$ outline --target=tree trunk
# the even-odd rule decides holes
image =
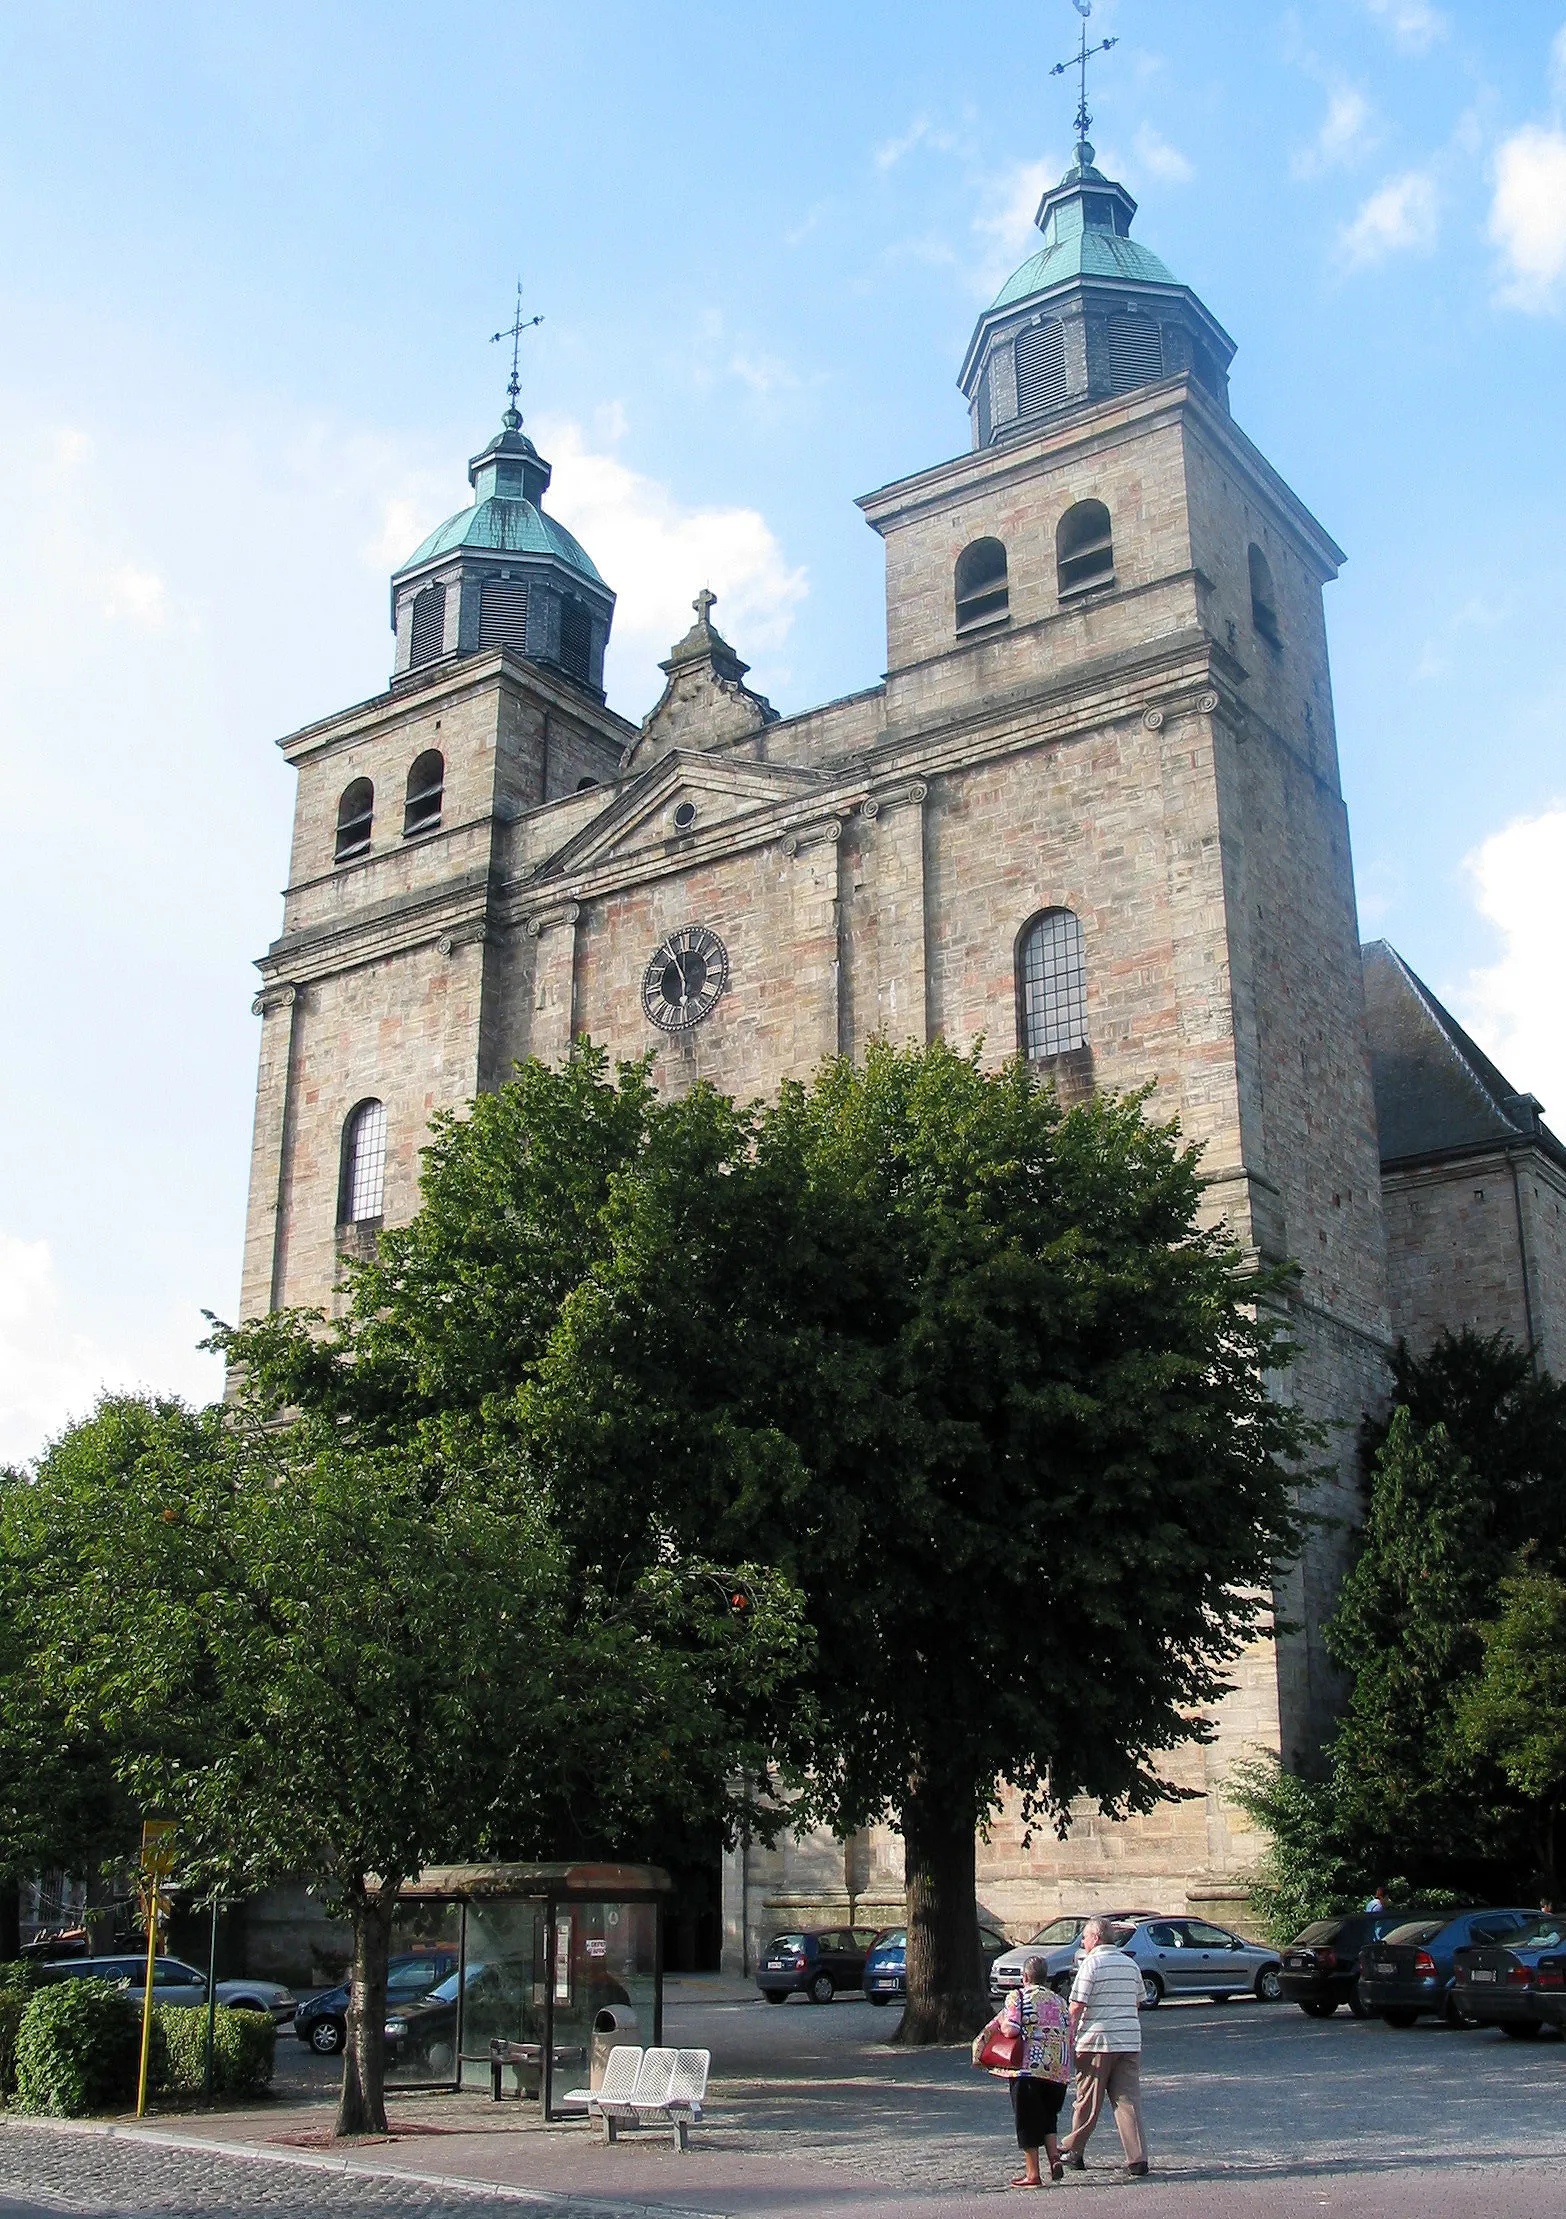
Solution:
[[[970,2041],[992,2015],[981,1967],[976,1901],[975,1808],[971,1792],[921,1778],[912,1783],[902,1814],[907,1899],[906,2008],[891,2040],[906,2047]]]
[[[399,1883],[391,1880],[372,1890],[361,1882],[347,1893],[346,1902],[353,1930],[353,1952],[342,2084],[334,2137],[387,2133],[384,2091],[388,1962],[391,1931]]]
[[[9,1963],[19,1958],[21,1949],[20,1882],[14,1874],[0,1875],[0,1962]]]

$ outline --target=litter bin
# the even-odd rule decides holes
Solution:
[[[636,2011],[628,2005],[608,2005],[601,2008],[594,2017],[591,2040],[589,2087],[596,2090],[602,2084],[608,2056],[617,2046],[640,2046],[639,2027]]]

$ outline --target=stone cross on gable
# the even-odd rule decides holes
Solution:
[[[692,605],[697,615],[700,624],[707,625],[710,621],[710,612],[718,597],[708,588],[704,586],[698,594]]]

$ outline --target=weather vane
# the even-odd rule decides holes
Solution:
[[[1087,69],[1089,60],[1095,55],[1106,53],[1119,43],[1118,37],[1107,38],[1091,49],[1087,43],[1087,27],[1092,11],[1092,0],[1072,0],[1082,20],[1081,42],[1079,54],[1057,64],[1049,73],[1054,77],[1063,76],[1074,67],[1080,70],[1080,95],[1076,121],[1079,146],[1087,143],[1092,120],[1087,106]]]
[[[521,334],[544,320],[541,314],[525,320],[522,313],[522,283],[519,276],[516,292],[516,306],[513,324],[492,335],[490,343],[499,343],[510,337],[512,344],[512,362],[508,391],[512,413],[516,413],[520,387],[519,370],[519,350]]]

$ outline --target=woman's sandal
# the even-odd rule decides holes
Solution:
[[[1057,2160],[1050,2163],[1050,2177],[1053,2183],[1059,2183],[1064,2179],[1065,2167],[1063,2162]]]
[[[1034,2180],[1025,2175],[1014,2177],[1010,2183],[1011,2188],[1024,2189],[1042,2188],[1043,2183],[1042,2178]]]

